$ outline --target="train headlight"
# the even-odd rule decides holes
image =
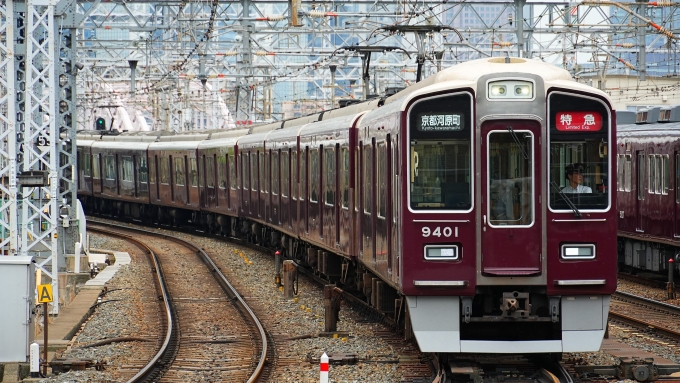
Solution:
[[[506,86],[504,85],[492,85],[490,88],[490,93],[491,97],[505,96],[506,92]]]
[[[427,260],[459,260],[459,247],[456,245],[426,245],[424,249],[424,258]]]
[[[596,255],[596,246],[593,244],[563,244],[561,247],[561,259],[594,259]]]
[[[503,80],[501,81],[488,82],[488,99],[518,100],[529,99],[534,99],[534,84],[528,81],[512,80]]]

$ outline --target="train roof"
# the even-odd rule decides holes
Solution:
[[[434,92],[443,91],[453,88],[463,88],[468,87],[477,93],[478,79],[482,76],[496,73],[500,74],[507,73],[520,74],[525,73],[539,76],[545,81],[545,91],[552,87],[561,87],[596,94],[609,101],[609,96],[604,92],[590,86],[573,81],[569,72],[554,65],[535,60],[520,58],[491,57],[464,62],[443,70],[399,92],[385,100],[385,104],[397,101],[401,102],[401,110],[405,110],[409,101],[416,97]]]
[[[128,150],[132,150],[145,151],[148,147],[150,143],[146,142],[126,142],[107,140],[102,140],[100,141],[96,141],[90,146],[94,149],[107,149]]]
[[[186,141],[162,141],[156,142],[149,144],[148,149],[151,150],[188,150],[197,149],[201,141],[190,141],[184,140]]]

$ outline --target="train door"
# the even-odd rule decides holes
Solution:
[[[300,195],[299,199],[300,209],[300,219],[303,223],[304,234],[307,234],[309,231],[309,219],[307,205],[308,195],[308,191],[307,187],[308,183],[307,174],[307,168],[309,153],[309,148],[305,146],[305,149],[300,151],[300,162],[299,166],[300,170]]]
[[[636,163],[636,176],[637,174],[636,183],[637,196],[636,201],[636,230],[642,232],[644,231],[642,223],[642,214],[643,202],[645,198],[646,165],[645,156],[644,151],[636,151],[637,162]]]
[[[290,151],[288,148],[284,148],[281,152],[280,157],[281,191],[279,210],[279,224],[284,228],[290,228]]]
[[[320,170],[321,166],[320,159],[319,146],[316,146],[309,150],[309,158],[308,186],[309,193],[308,204],[308,232],[312,234],[311,238],[318,238],[323,235],[322,228],[322,212],[319,206],[322,201],[320,194]]]
[[[389,207],[390,203],[390,174],[389,165],[390,163],[389,152],[391,145],[388,134],[386,141],[381,141],[377,143],[375,156],[377,169],[375,187],[376,185],[376,202],[375,206],[376,214],[376,225],[375,250],[377,262],[376,266],[377,270],[386,276],[389,268],[388,264],[390,256],[390,233],[391,229],[390,224],[390,211]]]
[[[241,184],[241,194],[242,192],[241,201],[242,201],[241,208],[242,212],[246,214],[250,212],[250,186],[249,163],[249,153],[244,151],[240,154],[241,158],[240,165],[241,174],[240,172]]]
[[[295,233],[298,232],[299,222],[298,208],[299,186],[299,182],[298,151],[294,149],[291,154],[291,196],[290,217],[290,221],[291,227]]]
[[[675,174],[674,181],[674,189],[675,193],[674,204],[674,237],[680,237],[680,174],[680,152],[675,152],[675,167],[675,172],[670,174]]]
[[[267,181],[268,177],[266,169],[268,163],[265,156],[266,149],[262,151],[258,151],[259,163],[260,184],[258,185],[260,193],[259,206],[259,210],[263,219],[266,221],[270,218],[270,202],[268,198],[267,189]]]
[[[336,178],[337,160],[336,155],[337,151],[335,146],[329,145],[323,147],[322,165],[323,172],[322,183],[323,184],[322,191],[323,200],[322,207],[322,223],[321,234],[326,244],[331,246],[335,246],[337,242],[337,226],[338,228],[336,209],[337,203],[336,199],[337,193],[336,188],[337,182]]]
[[[541,132],[540,125],[533,121],[493,121],[482,124],[482,179],[481,189],[484,206],[481,231],[482,273],[491,276],[527,276],[541,274],[541,262],[542,224],[539,206],[542,162],[536,153],[540,153]]]
[[[351,154],[348,146],[339,147],[339,175],[338,179],[339,183],[339,194],[340,206],[338,210],[337,229],[336,234],[340,245],[340,249],[352,256],[354,253],[351,247],[351,240],[352,220],[353,214],[351,200],[351,190],[350,181],[351,177],[350,158]]]
[[[375,191],[377,188],[374,181],[375,179],[374,162],[375,152],[375,138],[363,147],[362,172],[363,179],[362,184],[361,193],[363,197],[363,204],[362,202],[363,211],[361,215],[362,244],[363,258],[367,263],[372,264],[376,262],[375,245],[375,241],[376,235],[374,221],[374,212],[375,208],[374,199]]]

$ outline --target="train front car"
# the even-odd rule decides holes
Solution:
[[[616,289],[616,237],[615,196],[610,185],[616,181],[610,154],[616,125],[609,100],[604,92],[572,81],[568,72],[548,64],[517,58],[491,58],[468,62],[441,72],[419,85],[400,101],[403,118],[401,191],[401,281],[414,334],[422,351],[449,353],[555,353],[598,350],[605,332],[610,296]]]

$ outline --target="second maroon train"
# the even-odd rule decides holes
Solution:
[[[610,296],[616,290],[616,176],[611,159],[616,128],[611,102],[604,92],[572,81],[568,72],[548,64],[517,58],[487,58],[451,67],[393,96],[293,120],[258,126],[249,130],[173,135],[127,133],[114,136],[83,132],[78,136],[79,196],[87,211],[168,224],[195,224],[209,231],[239,236],[278,249],[331,281],[361,292],[369,303],[413,333],[422,351],[445,353],[555,353],[598,350],[605,332]],[[571,184],[575,172],[591,187]]]
[[[680,260],[678,255],[680,251],[680,106],[645,107],[636,112],[626,111],[618,112],[619,120],[618,143],[617,147],[618,191],[619,263],[629,268],[666,273],[669,267],[677,270]]]

